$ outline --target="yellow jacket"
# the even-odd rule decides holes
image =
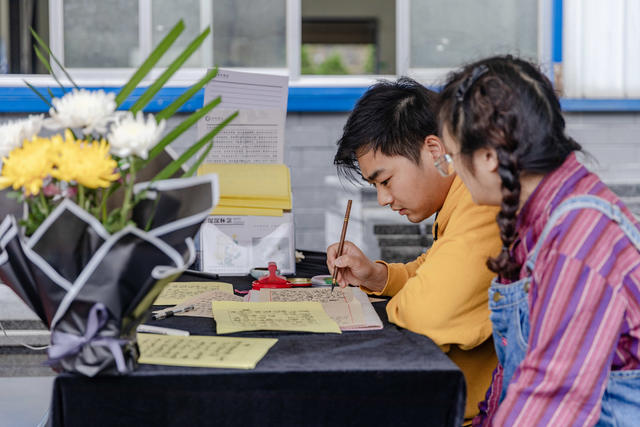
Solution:
[[[497,362],[491,338],[492,331],[488,307],[488,290],[493,274],[486,266],[487,258],[498,254],[502,245],[496,220],[498,208],[475,205],[468,190],[457,176],[453,181],[444,203],[433,226],[433,234],[437,239],[429,250],[414,261],[406,264],[399,263],[387,264],[388,270],[388,278],[384,289],[376,295],[393,296],[386,308],[390,321],[414,332],[428,336],[462,369],[467,383],[467,400],[465,419],[478,413],[477,403],[483,400],[491,380],[492,372]]]

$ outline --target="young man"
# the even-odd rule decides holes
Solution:
[[[488,290],[493,275],[486,266],[487,259],[500,253],[501,244],[496,219],[498,209],[475,205],[467,189],[458,177],[437,169],[446,167],[444,146],[437,134],[437,94],[408,78],[402,78],[395,82],[382,81],[371,87],[359,101],[347,121],[334,161],[340,173],[353,180],[359,175],[376,188],[379,205],[390,207],[416,224],[437,212],[433,227],[434,245],[414,261],[406,264],[371,261],[351,242],[344,243],[342,256],[336,258],[338,244],[331,245],[327,250],[329,270],[340,267],[338,278],[340,286],[357,285],[370,294],[393,296],[387,306],[388,320],[400,326],[433,339],[463,371],[467,384],[467,402],[465,418],[473,417],[478,412],[477,405],[484,397],[497,361],[491,338],[492,331],[488,307]]]

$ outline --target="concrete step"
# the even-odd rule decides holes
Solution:
[[[433,237],[430,235],[412,235],[406,234],[408,235],[378,235],[378,242],[380,247],[414,246],[415,247],[430,247],[433,243]]]
[[[373,227],[374,234],[379,235],[417,235],[421,234],[419,224],[378,224]]]
[[[389,263],[405,263],[410,262],[414,260],[419,256],[424,253],[427,249],[426,247],[414,246],[395,246],[391,247],[380,247],[381,255],[381,259],[382,259]]]

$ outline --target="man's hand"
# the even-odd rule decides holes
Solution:
[[[364,286],[374,292],[379,292],[383,290],[387,280],[387,269],[385,265],[373,262],[355,245],[351,242],[345,240],[343,248],[342,255],[337,258],[337,253],[339,244],[335,243],[327,248],[327,265],[331,273],[333,273],[334,268],[341,268],[338,272],[337,279],[339,286],[344,288],[349,284],[357,286]]]

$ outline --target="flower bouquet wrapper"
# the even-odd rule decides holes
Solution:
[[[125,374],[135,369],[139,354],[136,342],[136,327],[145,320],[153,302],[165,285],[174,280],[192,263],[195,257],[193,237],[218,201],[218,183],[216,174],[190,178],[172,179],[135,184],[134,191],[142,197],[133,210],[132,219],[134,224],[110,235],[98,220],[69,200],[63,200],[29,239],[23,236],[14,216],[8,215],[0,225],[0,277],[51,329],[51,343],[48,362],[55,370],[78,373],[91,377],[100,374]]]

